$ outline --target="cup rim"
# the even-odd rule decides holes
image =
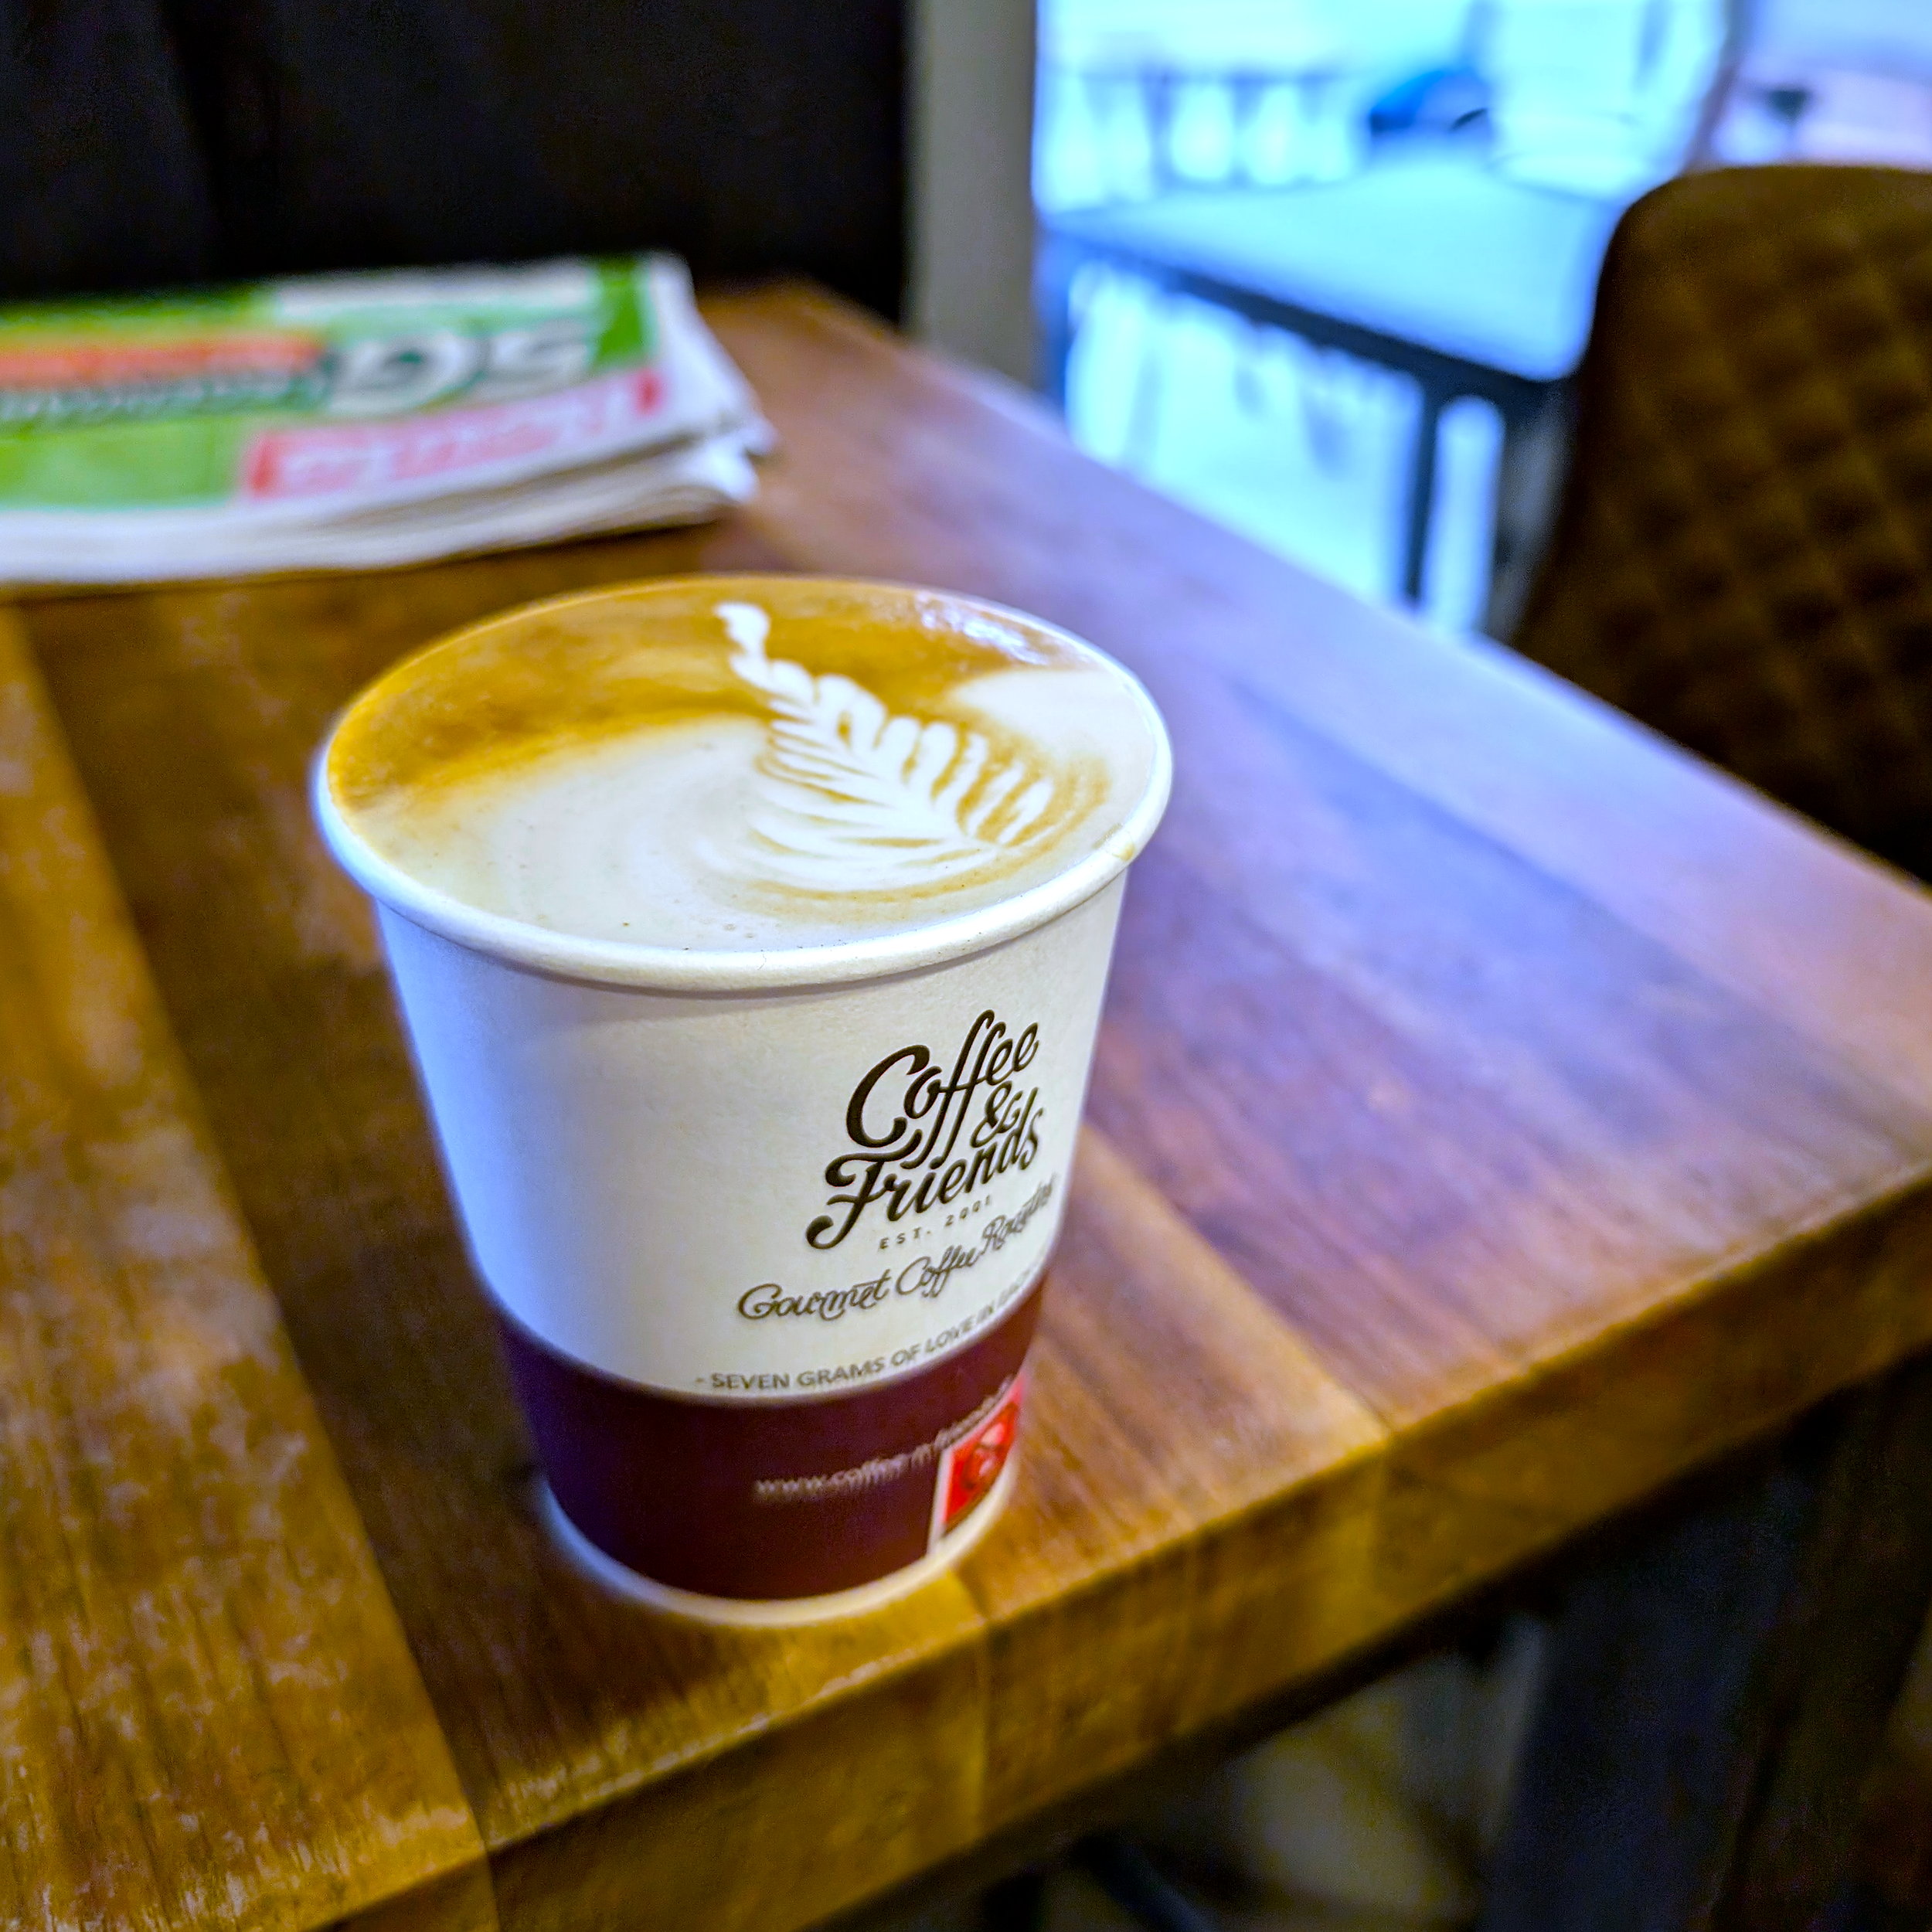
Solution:
[[[334,718],[312,761],[311,789],[313,813],[330,851],[352,878],[384,908],[468,949],[547,976],[644,991],[729,994],[849,984],[921,970],[980,952],[1043,927],[1105,889],[1144,849],[1164,813],[1172,787],[1172,747],[1163,719],[1141,680],[1107,652],[1050,621],[990,600],[886,580],[774,572],[692,573],[604,585],[518,605],[437,636],[396,664],[504,620],[652,587],[717,584],[722,591],[774,580],[904,597],[937,595],[986,617],[1017,622],[1050,635],[1102,663],[1126,684],[1148,733],[1153,753],[1144,792],[1097,847],[1047,879],[975,910],[899,932],[838,944],[760,951],[676,948],[576,937],[487,911],[422,883],[373,849],[338,806],[328,784],[328,757],[344,721],[372,686],[362,688]]]

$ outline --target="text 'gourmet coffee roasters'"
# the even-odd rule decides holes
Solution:
[[[1166,736],[1138,683],[1090,647],[1017,613],[929,591],[795,577],[675,579],[532,606],[462,632],[400,664],[355,700],[325,747],[316,777],[318,815],[338,857],[375,898],[399,995],[477,1269],[495,1298],[564,1543],[609,1582],[689,1614],[769,1621],[863,1606],[917,1583],[989,1522],[1008,1487],[1043,1270],[1060,1220],[1125,867],[1158,823],[1169,781]]]

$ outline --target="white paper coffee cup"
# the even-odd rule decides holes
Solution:
[[[787,615],[845,597],[898,621],[992,627],[1117,679],[1134,732],[1133,787],[1070,844],[1066,865],[1035,862],[1011,893],[925,892],[893,930],[747,951],[667,947],[553,930],[471,903],[385,849],[332,773],[344,732],[386,695],[382,680],[345,713],[317,765],[315,811],[338,859],[374,897],[394,982],[472,1258],[501,1315],[509,1362],[546,1474],[553,1525],[568,1549],[607,1580],[664,1607],[734,1621],[782,1621],[862,1608],[911,1587],[951,1560],[991,1522],[1007,1491],[1043,1279],[1061,1219],[1127,866],[1158,824],[1170,779],[1165,732],[1141,687],[1091,648],[1018,613],[927,592],[804,579],[672,580],[532,607],[445,643],[490,633],[498,662],[518,624],[612,626],[750,601],[772,616],[775,652]],[[461,676],[449,672],[435,718],[463,701]]]

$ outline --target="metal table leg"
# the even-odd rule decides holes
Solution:
[[[1425,377],[1418,376],[1418,413],[1412,444],[1404,520],[1400,595],[1412,607],[1422,603],[1434,502],[1440,417],[1453,393]]]

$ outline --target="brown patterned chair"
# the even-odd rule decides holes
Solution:
[[[1628,211],[1605,258],[1591,345],[1582,367],[1574,462],[1551,542],[1514,643],[1518,649],[1873,852],[1932,879],[1932,175],[1876,168],[1777,167],[1689,175],[1661,186]],[[1932,1916],[1932,1624],[1929,1624],[1866,1798],[1856,1924],[1923,1927]]]
[[[1876,168],[1777,167],[1690,175],[1666,183],[1628,210],[1608,251],[1580,383],[1575,461],[1547,554],[1514,640],[1516,648],[1835,830],[1921,876],[1932,877],[1932,175]]]

